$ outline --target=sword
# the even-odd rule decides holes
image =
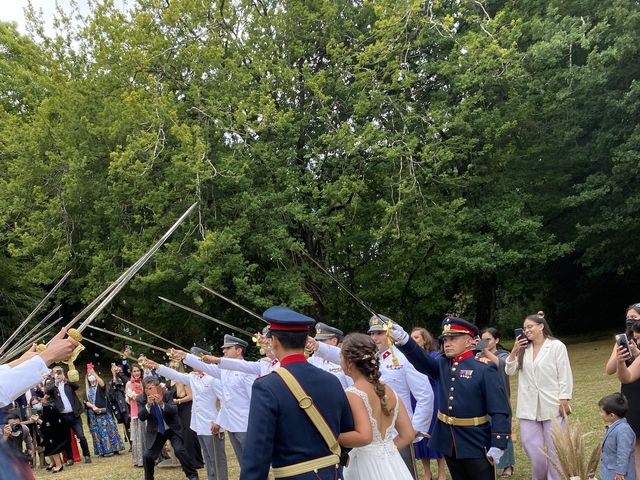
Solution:
[[[191,205],[154,246],[142,257],[121,275],[103,294],[108,291],[109,292],[97,307],[77,329],[72,329],[69,333],[81,333],[97,316],[111,301],[127,283],[158,250],[168,239],[178,227],[187,217],[197,205],[197,202]],[[77,315],[67,326],[68,329],[75,324],[79,319]],[[81,341],[81,334],[80,339],[74,338],[77,341]]]
[[[254,312],[247,308],[232,300],[218,292],[201,284],[199,286],[211,293],[219,297],[249,314],[257,318],[263,322],[268,323],[266,320]],[[260,332],[256,332],[256,333],[252,335],[252,341],[258,346],[260,339]],[[260,353],[264,355],[264,348],[260,346]]]
[[[21,345],[24,340],[29,338],[38,328],[50,318],[61,308],[61,304],[59,304],[41,320],[33,327],[10,348],[5,352],[4,356],[11,354],[15,349]]]
[[[340,280],[335,277],[315,259],[303,249],[302,253],[310,260],[324,273],[338,285],[341,289],[352,297],[360,305],[364,308],[371,314],[379,319],[384,325],[387,338],[387,342],[390,353],[391,353],[393,365],[398,367],[399,363],[393,349],[393,342],[391,335],[392,321],[385,322],[382,317],[378,314],[362,300],[347,288]]]
[[[0,361],[0,362],[5,363],[11,360],[17,356],[28,345],[34,343],[44,337],[47,333],[50,330],[58,323],[64,318],[60,317],[57,319],[36,335],[24,341],[18,346],[13,349],[13,351],[5,355]],[[38,345],[38,352],[43,351],[45,347],[44,345]]]
[[[150,250],[130,267],[96,299],[73,319],[69,323],[66,328],[68,336],[81,343],[83,337],[81,333],[101,312],[128,282],[161,247],[197,205],[195,201],[182,215]],[[80,343],[68,361],[69,369],[67,376],[70,381],[76,381],[79,376],[77,371],[73,363],[75,359],[84,348]],[[84,321],[75,329],[70,327],[77,323],[83,315],[90,310],[90,307],[99,301],[100,297],[104,297],[100,303]]]
[[[196,310],[160,296],[159,297],[160,299],[165,302],[187,311],[194,314],[206,319],[224,326],[235,331],[243,334],[250,337],[253,337],[253,334],[248,331],[218,319]]]
[[[154,351],[158,351],[162,353],[167,354],[169,350],[164,349],[143,341],[124,335],[114,332],[92,325],[86,326],[90,329],[119,338],[150,348]]]
[[[4,352],[6,347],[31,320],[40,309],[62,285],[73,271],[69,270],[55,285],[47,294],[38,304],[34,309],[21,324],[13,333],[0,347],[0,353]]]
[[[142,327],[115,314],[110,314],[115,318],[131,326],[147,333],[163,341],[172,345],[180,350],[185,351],[189,350],[153,332]]]
[[[201,284],[199,284],[200,287],[215,295],[231,304],[235,306],[263,322],[268,323],[259,315],[247,308],[232,300],[218,292]]]
[[[138,362],[138,359],[130,355],[123,355],[123,352],[121,352],[115,349],[102,344],[94,340],[87,338],[83,338],[85,339],[83,340],[88,342],[120,356],[122,356],[135,362]]]

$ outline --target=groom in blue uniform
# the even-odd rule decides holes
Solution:
[[[423,349],[396,323],[392,328],[392,336],[399,348],[417,370],[438,381],[438,420],[435,425],[429,443],[429,448],[443,453],[453,480],[495,480],[494,464],[499,461],[510,437],[510,418],[511,412],[496,365],[492,362],[488,364],[476,360],[473,351],[479,331],[477,327],[461,318],[449,317],[442,322],[443,331],[441,336],[444,346],[444,356],[433,358]]]
[[[262,316],[269,324],[269,333],[276,356],[280,362],[280,369],[255,380],[252,390],[247,436],[241,466],[240,480],[267,480],[271,464],[275,479],[284,478],[298,480],[335,480],[341,477],[340,459],[341,451],[336,439],[340,433],[353,430],[353,420],[348,400],[339,381],[335,376],[308,363],[303,353],[310,326],[315,323],[313,319],[283,307],[275,306],[265,311]]]

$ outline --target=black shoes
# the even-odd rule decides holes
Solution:
[[[92,462],[91,457],[89,456],[85,456],[84,459],[84,463],[87,464],[91,464]]]

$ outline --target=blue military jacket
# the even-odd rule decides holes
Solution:
[[[331,453],[327,445],[307,415],[299,406],[295,398],[279,375],[272,373],[255,380],[252,390],[247,436],[241,466],[240,480],[267,480],[270,464],[274,467],[283,467],[326,456]],[[348,400],[340,382],[335,376],[308,363],[303,355],[293,355],[283,359],[280,368],[286,368],[298,381],[304,390],[309,395],[336,437],[342,432],[353,430],[353,420]],[[318,474],[313,472],[289,477],[286,479],[299,480],[336,479],[336,470],[333,466],[319,470]]]
[[[458,357],[451,359],[444,356],[433,358],[410,338],[408,343],[399,348],[418,371],[428,375],[437,381],[438,408],[440,414],[461,419],[489,416],[490,422],[475,426],[457,426],[446,423],[439,419],[434,426],[429,444],[429,448],[459,459],[470,458],[484,458],[490,446],[505,450],[510,437],[511,411],[500,376],[494,363],[486,364],[476,359],[471,351],[466,352]]]

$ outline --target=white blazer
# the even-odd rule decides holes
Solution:
[[[521,419],[540,421],[550,420],[559,417],[559,399],[572,399],[573,380],[570,362],[565,345],[559,340],[546,338],[535,359],[533,359],[533,344],[528,345],[524,353],[522,370],[518,370],[518,364],[517,359],[511,362],[507,361],[505,366],[506,374],[513,375],[519,371],[517,403],[516,416]]]

